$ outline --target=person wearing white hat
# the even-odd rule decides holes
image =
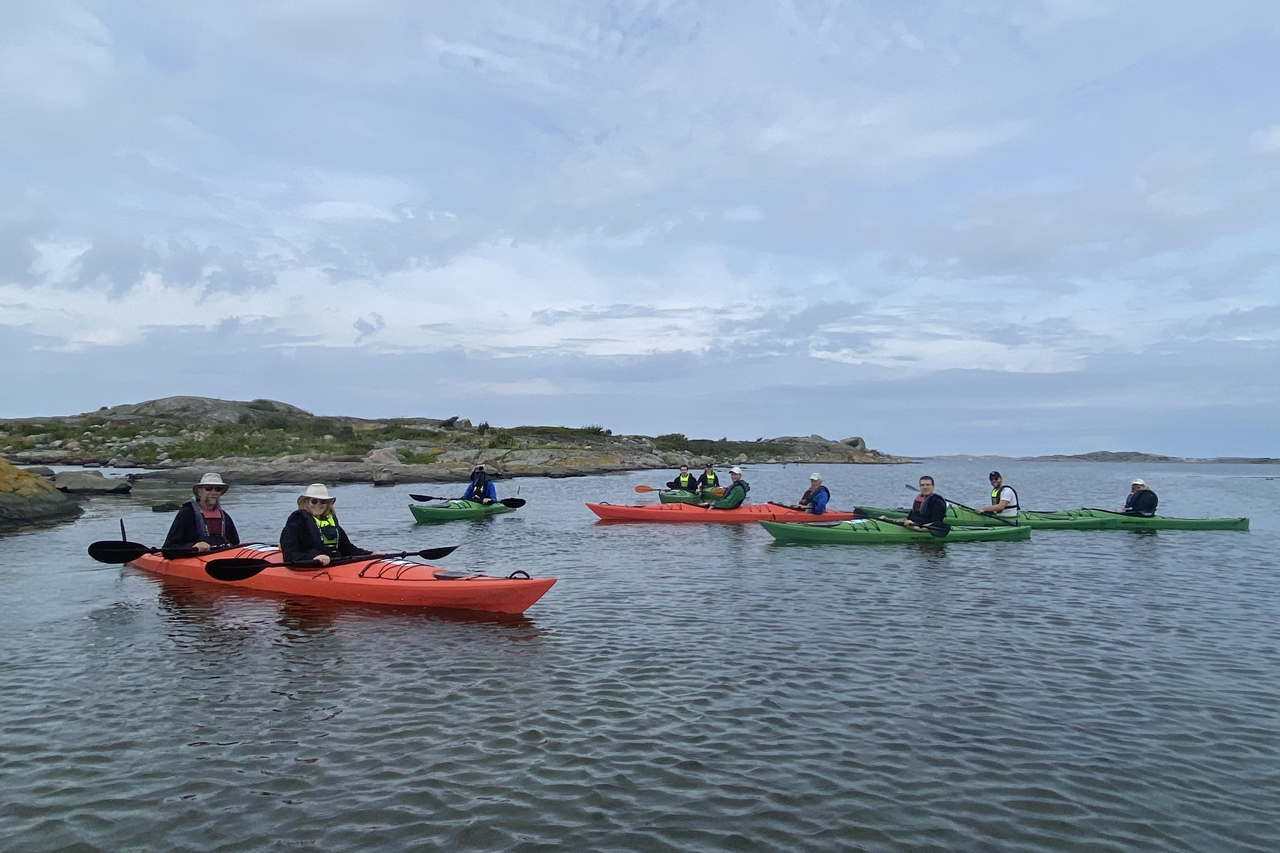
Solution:
[[[220,507],[220,498],[228,487],[218,473],[206,473],[193,488],[194,499],[184,503],[177,512],[163,545],[167,549],[190,548],[198,552],[208,552],[211,548],[240,545],[238,533],[230,516]]]
[[[745,499],[750,487],[748,483],[742,479],[742,472],[739,467],[735,466],[730,469],[731,484],[725,491],[724,495],[718,500],[709,504],[701,504],[712,509],[734,509],[741,505]]]
[[[1150,489],[1142,479],[1135,479],[1131,485],[1131,491],[1121,512],[1127,515],[1135,515],[1145,517],[1151,517],[1155,515],[1158,504],[1158,497],[1154,491]]]
[[[323,566],[329,565],[333,559],[342,557],[369,556],[377,553],[355,547],[339,524],[333,508],[336,498],[329,493],[325,484],[311,484],[297,500],[298,509],[289,516],[280,536],[280,547],[286,563],[315,562]]]
[[[811,514],[819,515],[824,513],[830,498],[830,491],[823,483],[820,473],[815,472],[811,475],[809,489],[804,492],[795,508]]]

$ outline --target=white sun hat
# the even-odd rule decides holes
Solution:
[[[198,483],[193,486],[193,492],[198,492],[201,486],[221,486],[224,491],[229,488],[218,473],[205,473]]]
[[[329,494],[327,487],[323,484],[316,483],[309,485],[300,498],[309,499],[319,499],[331,502],[336,501],[336,497]]]
[[[810,477],[810,481],[821,481],[822,478],[819,472],[813,472]]]

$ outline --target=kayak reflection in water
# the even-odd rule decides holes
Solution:
[[[745,499],[750,487],[748,483],[742,479],[742,473],[740,468],[736,466],[730,469],[730,473],[732,484],[726,490],[722,498],[709,504],[704,503],[700,505],[713,509],[734,509],[741,505]]]
[[[1155,492],[1148,487],[1143,479],[1135,479],[1131,485],[1131,491],[1121,512],[1127,515],[1133,515],[1145,517],[1151,517],[1155,515],[1158,504],[1158,497]]]
[[[461,499],[464,500],[477,502],[487,505],[497,501],[496,490],[492,482],[488,477],[485,465],[481,464],[476,467],[471,474],[470,482]]]
[[[915,499],[912,508],[902,525],[908,528],[922,530],[928,526],[945,524],[946,504],[942,497],[934,493],[934,479],[927,474],[919,478],[919,494]],[[880,520],[890,521],[889,517],[881,515]]]
[[[830,498],[830,491],[823,483],[821,475],[816,472],[811,475],[809,489],[804,492],[799,501],[793,508],[811,514],[820,515],[824,513]]]
[[[194,499],[184,503],[175,517],[163,545],[167,549],[191,548],[198,552],[205,552],[215,547],[239,545],[240,540],[232,519],[220,506],[220,497],[228,488],[218,473],[206,473],[193,488]]]
[[[676,478],[666,484],[668,489],[675,490],[681,490],[693,493],[698,491],[698,479],[693,476],[689,470],[688,464],[680,466],[679,473]]]
[[[372,552],[355,547],[339,524],[333,506],[337,498],[329,494],[324,484],[311,484],[297,500],[298,509],[289,516],[280,536],[280,547],[286,563],[314,561],[323,566],[338,557],[373,556],[383,552]]]

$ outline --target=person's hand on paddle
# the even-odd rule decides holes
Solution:
[[[193,550],[199,553],[209,552],[212,546],[207,542],[201,541],[197,541],[192,547]]]
[[[313,561],[322,566],[327,566],[331,563],[330,557],[326,554],[320,554],[313,558]]]

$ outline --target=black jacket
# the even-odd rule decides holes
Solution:
[[[705,472],[697,478],[697,490],[700,491],[710,488],[716,488],[720,486],[718,477],[713,471],[709,478]]]
[[[280,535],[280,545],[285,562],[293,563],[309,561],[322,554],[328,553],[323,545],[318,527],[310,513],[302,509],[298,509],[289,516]],[[337,557],[369,556],[372,552],[354,546],[339,524],[338,530],[339,536]]]
[[[695,492],[699,491],[698,480],[690,473],[688,476],[688,481],[687,485],[680,485],[680,475],[666,484],[668,489],[679,489],[691,492]]]
[[[925,526],[933,524],[944,524],[947,508],[945,500],[939,495],[935,493],[930,495],[918,497],[907,517],[908,520],[920,526]]]
[[[229,514],[219,506],[222,517],[223,526],[221,535],[216,537],[210,536],[194,502],[189,500],[179,509],[163,544],[163,548],[189,548],[202,541],[214,546],[239,545],[240,541],[236,528]]]
[[[1155,492],[1149,489],[1142,489],[1130,494],[1127,499],[1124,510],[1125,514],[1149,517],[1155,514],[1158,503],[1158,497]]]

